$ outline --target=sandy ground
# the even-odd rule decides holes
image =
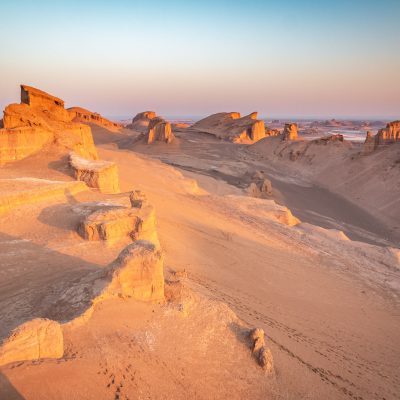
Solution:
[[[141,146],[121,135],[110,134],[100,129],[94,131],[100,158],[118,163],[122,191],[143,190],[156,208],[159,235],[166,259],[166,270],[187,271],[189,287],[202,299],[193,303],[193,312],[184,318],[175,309],[165,306],[110,302],[101,307],[87,324],[68,328],[66,358],[60,361],[27,362],[1,368],[0,393],[6,393],[6,398],[27,399],[65,398],[110,399],[169,398],[398,399],[400,391],[399,253],[391,248],[374,246],[366,243],[394,244],[384,234],[390,230],[380,221],[366,222],[362,209],[340,213],[314,199],[318,188],[280,172],[274,198],[288,204],[292,201],[303,220],[343,230],[350,235],[360,235],[365,243],[340,240],[304,224],[290,228],[262,215],[262,200],[243,197],[242,188],[247,185],[249,169],[260,167],[255,160],[248,160],[243,148],[197,136],[180,138],[175,145]],[[1,216],[1,274],[0,309],[2,338],[17,324],[35,316],[63,317],[52,314],[52,304],[66,287],[88,271],[106,266],[127,243],[110,245],[83,241],[75,232],[77,221],[70,208],[77,202],[103,198],[98,192],[88,191],[56,201],[21,207]],[[264,328],[277,366],[274,380],[264,376],[251,357],[248,347],[230,327],[237,323]],[[0,177],[32,176],[50,179],[71,180],[64,163],[48,153],[0,169]],[[326,194],[335,206],[342,200]],[[230,307],[240,319],[232,316],[224,304]],[[180,165],[179,170],[166,163]]]

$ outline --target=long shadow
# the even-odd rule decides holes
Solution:
[[[19,325],[34,318],[49,318],[61,322],[66,322],[81,315],[90,307],[93,294],[89,284],[95,279],[101,279],[105,273],[104,265],[95,264],[60,252],[5,233],[0,233],[0,250],[1,254],[0,269],[0,341],[9,335],[12,330]],[[76,289],[71,291],[71,287]]]
[[[0,372],[0,399],[9,400],[24,400],[25,398],[18,392],[5,375]]]

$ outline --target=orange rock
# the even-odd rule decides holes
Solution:
[[[298,131],[297,124],[293,123],[287,123],[289,124],[285,124],[284,129],[282,136],[282,140],[287,141],[297,140],[298,138]]]
[[[115,122],[109,120],[103,117],[99,114],[95,112],[90,111],[81,107],[74,107],[66,109],[71,115],[74,122],[88,123],[92,123],[98,125],[107,129],[115,132],[119,131],[122,127],[121,125]]]
[[[157,117],[155,112],[153,111],[146,111],[144,112],[139,113],[132,119],[132,123],[125,127],[131,129],[144,133],[148,130],[147,129],[150,121],[153,119]]]
[[[154,141],[159,141],[167,143],[171,143],[174,138],[174,136],[172,132],[170,123],[159,117],[151,119],[148,125],[148,129],[146,135],[146,142],[149,144],[156,142]]]
[[[28,360],[37,360],[47,358],[61,358],[64,352],[63,335],[61,327],[59,323],[51,320],[38,318],[27,322],[17,327],[11,334],[2,344],[0,348],[0,365],[4,365],[12,362]]]

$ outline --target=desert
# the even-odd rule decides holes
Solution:
[[[293,50],[283,58],[264,56],[248,38],[267,38],[266,32],[288,34],[293,40],[304,33],[270,19],[270,27],[257,24],[269,13],[277,19],[292,14],[282,5],[256,5],[251,14],[252,24],[246,26],[248,7],[242,2],[222,10],[216,4],[182,5],[178,10],[172,5],[97,4],[96,12],[85,3],[60,3],[61,11],[24,5],[43,25],[19,42],[19,33],[12,40],[27,52],[27,62],[0,72],[14,81],[0,83],[0,104],[5,105],[0,123],[0,400],[131,400],[148,399],[395,400],[400,398],[400,126],[397,99],[379,97],[378,87],[358,71],[355,75],[378,95],[356,101],[353,95],[335,97],[335,84],[320,96],[305,72],[310,66],[283,37],[275,38]],[[261,82],[276,61],[280,67],[266,91]],[[51,16],[60,24],[59,37],[68,39],[54,47],[52,27]],[[3,11],[10,21],[24,8],[10,4]],[[61,62],[69,54],[56,76],[37,73]],[[300,75],[315,99],[296,89]],[[38,54],[21,45],[26,41],[47,58],[34,62]],[[319,29],[308,13],[306,31]],[[311,78],[318,83],[325,69],[319,66]],[[90,30],[79,31],[84,11]],[[353,109],[354,117],[341,111],[342,102]],[[208,46],[182,47],[188,39]],[[223,67],[223,74],[213,81],[211,72]],[[78,37],[73,30],[63,31],[69,24],[81,33]],[[398,27],[389,23],[381,33]],[[222,37],[212,29],[227,29]],[[333,5],[334,10],[343,12],[343,5]],[[260,78],[256,85],[249,69]],[[126,45],[120,53],[118,38]],[[287,70],[297,70],[295,80]],[[341,22],[352,33],[354,26]]]

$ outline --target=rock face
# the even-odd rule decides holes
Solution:
[[[108,268],[107,274],[110,278],[110,282],[104,290],[101,297],[130,297],[144,301],[159,301],[164,300],[164,287],[163,258],[161,252],[157,250],[153,243],[146,241],[138,241],[128,246],[120,253],[118,257]]]
[[[209,116],[195,123],[190,129],[211,134],[218,138],[231,141],[237,143],[253,143],[265,137],[266,133],[264,121],[257,119],[257,113],[255,112],[243,117],[242,118],[238,112],[231,112],[227,113],[220,113]]]
[[[37,360],[45,358],[61,358],[64,352],[63,335],[61,327],[59,323],[48,319],[34,319],[23,324],[17,327],[11,334],[2,344],[0,348],[0,365],[8,364],[12,362],[28,360]]]
[[[272,195],[272,185],[270,180],[264,177],[264,174],[259,171],[252,177],[252,181],[247,189],[247,193],[252,197],[260,198],[264,198]]]
[[[72,122],[71,116],[65,108],[62,100],[37,89],[21,84],[21,104],[11,104],[4,109],[3,127],[0,131],[0,163],[8,162],[22,159],[41,150],[46,145],[55,145],[60,149],[67,149],[72,150],[90,159],[97,159],[97,153],[89,126]]]
[[[146,240],[150,241],[158,248],[160,247],[156,227],[156,219],[154,207],[142,199],[138,200],[131,200],[139,192],[132,192],[130,199],[132,207],[101,203],[97,204],[93,204],[92,209],[94,211],[88,213],[80,223],[78,227],[78,232],[84,239],[93,241],[98,240],[102,240],[115,241],[124,238],[129,237],[133,240]]]
[[[287,141],[297,140],[298,138],[298,131],[297,124],[293,123],[288,123],[290,124],[285,124],[284,129],[282,136],[282,140]]]
[[[251,330],[249,334],[250,339],[252,342],[252,351],[259,364],[264,370],[268,374],[272,374],[274,371],[273,360],[272,355],[270,349],[266,347],[265,342],[265,334],[262,328],[256,328]]]
[[[103,117],[98,113],[90,111],[81,107],[74,107],[66,109],[71,115],[73,122],[92,123],[98,125],[107,129],[111,131],[117,132],[121,129],[121,125],[115,122],[109,120]]]
[[[170,123],[159,117],[151,119],[148,125],[148,129],[146,135],[146,142],[149,144],[153,143],[157,141],[168,143],[171,143],[174,138],[174,136],[172,132]]]
[[[102,193],[119,193],[119,186],[118,169],[115,163],[106,161],[96,160],[88,160],[81,157],[74,153],[70,153],[69,157],[70,157],[69,163],[74,172],[74,175],[77,180],[83,181],[90,187],[99,189]]]
[[[148,125],[151,120],[157,117],[156,113],[153,111],[146,111],[144,112],[139,113],[132,119],[132,123],[126,126],[126,128],[132,129],[137,131],[143,133],[147,132]]]
[[[400,141],[400,120],[396,121],[393,121],[387,124],[385,128],[379,130],[377,134],[374,137],[371,132],[368,132],[363,147],[362,154],[366,155],[371,153],[378,148],[382,146],[393,144]]]

